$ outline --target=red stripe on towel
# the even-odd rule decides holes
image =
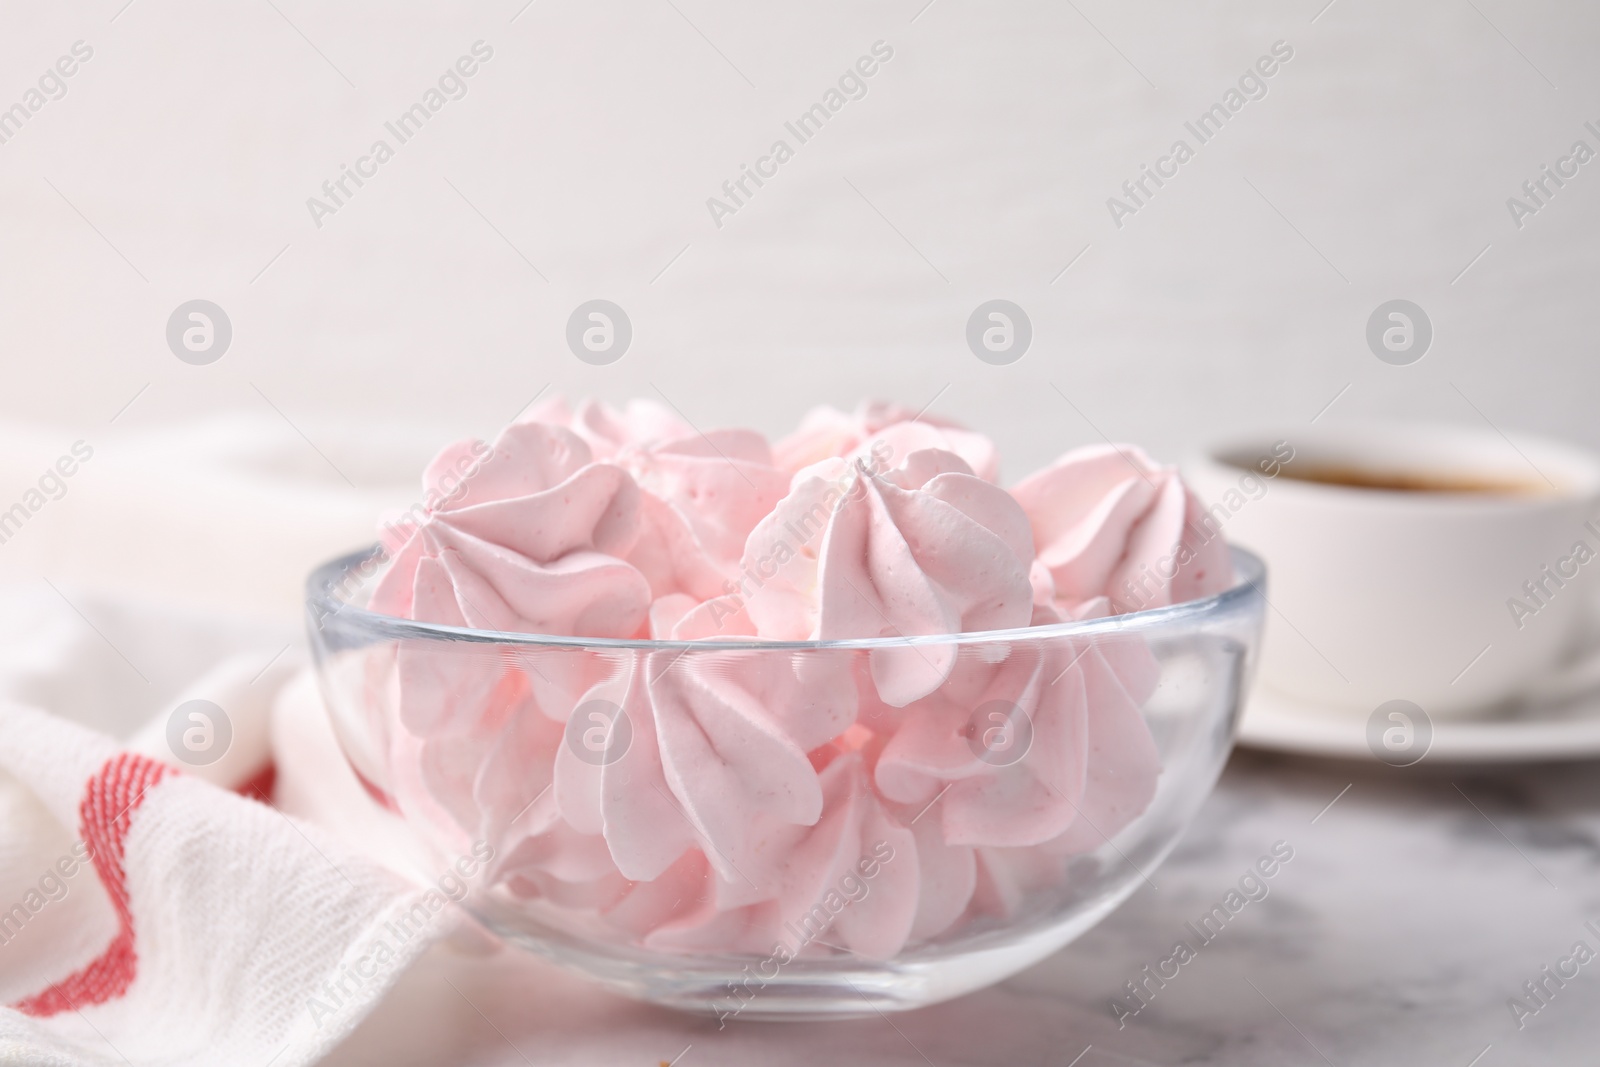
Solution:
[[[134,932],[124,864],[126,840],[132,820],[148,789],[175,772],[171,768],[139,755],[124,752],[108,761],[88,782],[80,810],[80,830],[100,880],[110,898],[118,918],[119,931],[103,954],[79,971],[13,1006],[31,1016],[49,1016],[122,997],[133,980],[137,969]]]

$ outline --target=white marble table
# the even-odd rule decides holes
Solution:
[[[1117,1064],[1291,1065],[1296,1064],[1436,1064],[1450,1067],[1595,1063],[1600,1035],[1600,959],[1583,968],[1519,1029],[1506,1002],[1583,940],[1600,949],[1585,920],[1600,919],[1600,780],[1592,763],[1468,771],[1427,765],[1398,769],[1239,752],[1178,849],[1135,896],[1091,933],[1038,966],[988,991],[915,1013],[816,1024],[717,1024],[619,1000],[511,952],[467,960],[442,947],[409,975],[358,1034],[361,1056],[334,1057],[334,1064],[383,1063],[561,1064],[726,1065],[906,1064],[1111,1067]],[[1247,906],[1120,1030],[1110,1001],[1152,964],[1278,840],[1295,849],[1264,900]],[[405,1024],[419,1011],[440,1021],[424,1035]]]

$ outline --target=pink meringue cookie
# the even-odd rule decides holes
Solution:
[[[387,532],[404,537],[374,588],[368,605],[375,611],[440,624],[497,631],[627,637],[642,629],[651,600],[647,581],[637,570],[614,554],[627,552],[638,535],[638,491],[631,478],[616,466],[591,463],[588,447],[568,430],[528,423],[507,428],[480,466],[419,521]],[[407,727],[425,735],[470,725],[500,681],[498,671],[453,652],[418,645],[403,645],[397,652],[401,717]],[[429,498],[440,499],[433,477],[445,466],[438,460],[429,468]],[[456,445],[442,455],[457,455],[465,445]]]
[[[892,458],[898,462],[913,450],[935,448],[956,453],[981,477],[992,482],[999,480],[999,453],[991,440],[950,420],[879,401],[867,401],[851,415],[830,406],[820,406],[807,413],[796,432],[776,442],[773,450],[779,467],[794,474],[826,459],[851,457],[869,451],[875,439],[884,439],[895,453]]]
[[[1064,858],[1047,848],[1019,848],[984,846],[973,849],[975,860],[975,884],[970,906],[963,918],[989,918],[1010,920],[1025,912],[1029,902],[1037,894],[1060,884],[1064,876]]]
[[[519,839],[491,869],[489,877],[508,886],[518,896],[543,899],[563,908],[586,912],[605,911],[621,904],[639,884],[624,877],[615,867],[603,836],[579,834],[564,824],[558,823],[544,834]]]
[[[692,951],[778,952],[783,957],[830,955],[841,949],[865,959],[887,959],[906,945],[918,914],[920,869],[915,836],[876,796],[860,752],[834,752],[819,775],[824,797],[823,816],[813,826],[788,828],[775,835],[770,847],[744,858],[746,873],[753,881],[778,886],[777,896],[734,908],[721,907],[713,897],[651,932],[645,939],[647,946]]]
[[[632,636],[643,623],[650,597],[641,575],[618,557],[630,550],[639,534],[638,487],[621,467],[591,462],[589,447],[568,430],[535,424],[518,424],[501,433],[488,456],[451,499],[413,525],[372,592],[371,609],[431,622],[582,636]],[[450,617],[428,617],[434,610]]]
[[[923,817],[925,811],[902,808],[904,821],[913,834],[917,861],[917,907],[908,936],[909,943],[923,942],[942,934],[960,922],[967,912],[977,885],[977,868],[976,853],[972,847],[947,843],[938,820]]]
[[[403,728],[391,731],[387,741],[387,791],[394,807],[408,816],[454,830],[452,847],[468,848],[483,824],[473,794],[473,781],[516,699],[516,677],[495,671],[497,685],[474,705],[474,713],[451,723],[450,731],[426,734]]]
[[[619,758],[606,762],[582,756],[575,745],[563,744],[555,758],[554,793],[565,823],[580,833],[603,836],[617,869],[629,880],[650,881],[662,874],[697,843],[694,828],[673,794],[666,778],[646,684],[650,667],[648,654],[625,651],[611,659],[608,674],[567,711],[569,716],[585,705],[597,702],[621,712],[606,744],[627,745]]]
[[[1232,584],[1231,561],[1223,539],[1207,535],[1198,522],[1202,507],[1171,467],[1157,465],[1139,449],[1128,446],[1096,445],[1076,449],[1013,487],[1012,493],[1029,517],[1040,560],[1048,570],[1057,599],[1070,614],[1071,606],[1104,595],[1119,613],[1165,606],[1218,593]]]
[[[665,928],[679,928],[692,924],[692,917],[702,912],[706,885],[713,876],[702,852],[695,850],[686,853],[657,879],[645,882],[632,882],[622,897],[600,909],[604,920],[638,943],[644,943],[653,932]]]
[[[1082,676],[1069,667],[1071,648],[1015,646],[999,663],[987,663],[969,653],[953,674],[950,684],[907,709],[900,726],[886,746],[876,768],[876,782],[886,797],[912,806],[938,802],[934,811],[949,845],[1038,845],[1062,834],[1076,817],[1075,801],[1081,797],[1087,752],[1087,701]],[[1001,743],[1025,746],[1019,759],[986,741],[998,737]]]
[[[816,464],[796,475],[791,493],[752,531],[744,557],[746,609],[761,635],[785,639],[828,639],[939,635],[1028,626],[1034,593],[1027,574],[1034,552],[1025,514],[1005,491],[975,476],[960,456],[936,449],[908,454],[902,466],[881,475],[837,459]],[[875,650],[871,655],[873,675],[885,702],[900,707],[936,689],[948,675],[956,649],[948,643]]]
[[[988,438],[900,407],[868,403],[852,414],[820,408],[775,448],[751,430],[697,431],[662,405],[638,401],[623,409],[553,400],[540,404],[492,444],[464,440],[443,450],[424,474],[425,505],[385,534],[391,561],[371,594],[372,610],[435,623],[500,631],[695,642],[694,648],[512,646],[448,647],[401,641],[371,668],[392,714],[377,732],[390,756],[388,789],[408,815],[496,845],[489,881],[508,893],[638,947],[690,953],[884,959],[982,920],[1044,907],[1070,875],[1069,857],[1098,849],[1150,807],[1162,769],[1144,713],[1162,668],[1142,638],[1126,633],[1033,636],[1025,629],[1171,603],[1220,591],[1232,580],[1225,545],[1200,535],[1196,501],[1173,472],[1132,449],[1080,448],[1007,492],[996,485],[999,458]],[[861,639],[921,638],[869,649],[749,647],[751,642]],[[963,645],[954,634],[1019,631]]]
[[[774,467],[771,448],[763,436],[748,429],[723,429],[701,434],[664,405],[635,399],[622,412],[596,401],[584,401],[575,410],[558,396],[531,409],[518,422],[550,424],[571,430],[588,443],[596,459],[616,462],[633,476],[643,492],[640,504],[641,532],[628,559],[649,578],[655,598],[681,593],[703,600],[724,594],[751,529],[788,490],[788,473]]]
[[[1065,833],[1049,845],[1068,855],[1097,849],[1144,812],[1154,797],[1162,768],[1156,744],[1141,709],[1154,692],[1160,680],[1161,666],[1141,637],[1112,634],[1078,639],[1071,671],[1080,673],[1085,695],[1085,745],[1081,791],[1074,801],[1075,818]]]
[[[751,530],[788,491],[790,476],[772,465],[770,446],[760,434],[744,430],[716,430],[622,449],[615,460],[632,475],[642,491],[641,534],[627,559],[649,578],[655,597],[684,593],[703,601],[726,593]]]
[[[527,688],[512,707],[485,751],[480,750],[471,784],[473,804],[478,814],[478,839],[493,841],[515,841],[539,836],[557,827],[561,815],[553,792],[555,760],[565,736],[564,723],[542,713]],[[515,671],[526,686],[527,676]]]
[[[559,394],[536,404],[518,418],[517,423],[544,423],[570,430],[586,442],[597,460],[611,460],[625,448],[660,440],[678,439],[694,434],[693,427],[660,402],[643,399],[630,400],[621,411],[599,401],[585,399],[574,408]]]
[[[859,752],[847,752],[836,757],[821,771],[825,816],[782,854],[783,890],[778,900],[779,917],[789,931],[831,941],[834,933],[842,947],[866,959],[885,959],[899,952],[909,937],[917,912],[919,872],[914,834],[897,820],[870,788],[870,775]]]
[[[853,676],[855,657],[849,651],[818,649],[799,654],[753,653],[746,649],[719,652],[713,647],[673,659],[675,670],[706,693],[704,699],[760,710],[806,753],[814,752],[843,734],[855,723],[859,695]],[[674,640],[714,641],[721,638],[757,637],[756,629],[737,598],[729,596],[697,606],[680,620],[672,635]]]
[[[633,653],[618,657],[613,674],[587,692],[579,707],[599,699],[621,708],[626,718],[627,746],[613,761],[585,760],[569,743],[555,756],[555,795],[566,822],[581,833],[603,833],[618,869],[631,880],[646,881],[659,877],[690,848],[699,848],[725,884],[722,900],[744,902],[772,894],[776,887],[751,881],[743,871],[774,826],[813,825],[822,814],[822,791],[805,747],[823,744],[853,718],[853,690],[832,685],[828,669],[801,671],[770,658],[707,653]]]
[[[987,663],[973,653],[953,671],[950,684],[904,711],[877,764],[877,783],[885,795],[898,802],[923,806],[936,797],[945,840],[952,844],[1018,847],[1050,843],[1060,855],[1097,848],[1149,806],[1161,768],[1153,738],[1140,710],[1159,682],[1160,665],[1137,636],[1109,634],[1016,643],[999,663]],[[1020,759],[985,743],[989,735],[1027,745]]]

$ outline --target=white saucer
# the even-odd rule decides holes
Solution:
[[[1424,761],[1463,763],[1563,760],[1600,757],[1600,689],[1557,704],[1524,703],[1502,707],[1470,719],[1431,717],[1432,738]],[[1239,745],[1282,752],[1379,761],[1368,742],[1367,717],[1357,712],[1332,710],[1305,704],[1258,686],[1250,696],[1236,736]]]

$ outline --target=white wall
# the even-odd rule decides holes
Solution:
[[[21,99],[37,75],[81,38],[95,54],[0,152],[0,418],[57,424],[66,440],[235,410],[271,416],[265,396],[314,440],[331,420],[368,419],[488,433],[545,385],[618,399],[662,392],[700,426],[745,422],[780,431],[812,404],[880,395],[966,419],[1001,440],[1012,477],[1100,431],[1175,458],[1198,439],[1239,423],[1307,421],[1350,384],[1324,419],[1371,415],[1480,421],[1600,443],[1592,335],[1600,163],[1590,165],[1519,231],[1505,205],[1522,181],[1562,155],[1600,113],[1595,54],[1600,8],[1555,0],[1350,0],[1294,2],[998,2],[739,4],[707,0],[535,1],[469,5],[148,0],[0,12],[0,108]],[[704,202],[880,38],[895,58],[721,230]],[[1295,58],[1120,231],[1104,202],[1279,39]],[[480,38],[494,57],[339,213],[315,227],[305,201]],[[1021,303],[1035,322],[1034,349],[1015,366],[989,367],[967,352],[963,324],[977,302],[997,295]],[[568,312],[596,295],[620,302],[635,324],[632,351],[606,369],[579,364],[561,341]],[[1432,351],[1414,367],[1381,365],[1362,339],[1367,314],[1392,296],[1420,302],[1438,330]],[[180,364],[163,341],[167,314],[194,296],[218,301],[235,325],[231,351],[210,367]],[[114,428],[106,421],[149,382]]]

